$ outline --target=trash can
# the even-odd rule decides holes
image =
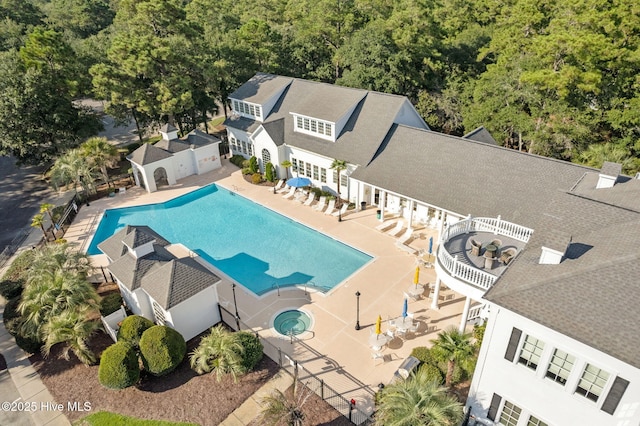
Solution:
[[[361,204],[361,210],[365,210],[366,208],[366,201],[363,201],[359,204]]]
[[[379,219],[381,218],[381,210],[378,210],[376,211],[377,219]]]

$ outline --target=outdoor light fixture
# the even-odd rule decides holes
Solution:
[[[357,306],[356,321],[355,330],[360,330],[359,317],[359,298],[361,294],[359,291],[356,291],[355,296],[356,294],[357,302]]]

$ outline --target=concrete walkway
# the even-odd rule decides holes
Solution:
[[[283,392],[291,386],[293,382],[291,376],[281,369],[281,370],[231,414],[219,425],[224,426],[243,426],[248,424],[260,414],[261,408],[260,402],[262,398],[270,394],[273,390],[278,389]]]

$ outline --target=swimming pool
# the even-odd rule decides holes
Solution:
[[[370,261],[372,257],[366,254],[253,202],[237,194],[213,184],[163,203],[106,210],[87,251],[91,255],[102,253],[96,246],[126,225],[147,225],[172,243],[181,243],[199,255],[236,281],[256,294],[261,295],[275,288],[303,284],[327,292]]]

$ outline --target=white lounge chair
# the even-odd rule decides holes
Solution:
[[[283,186],[286,180],[282,179],[277,182],[277,183],[273,188],[269,188],[270,191],[273,191],[278,192]]]
[[[318,211],[322,211],[325,207],[326,205],[327,197],[325,196],[321,196],[317,204],[313,208]]]
[[[402,220],[398,220],[395,227],[389,231],[387,231],[387,234],[393,236],[395,236],[400,233],[400,232],[404,226],[404,221]]]
[[[400,244],[404,244],[411,239],[413,233],[413,229],[409,227],[402,235],[402,236],[398,238],[397,242]]]
[[[296,188],[295,187],[291,187],[288,193],[284,195],[283,194],[283,198],[290,199],[293,197],[296,190]]]
[[[279,193],[283,193],[290,190],[292,188],[287,184],[286,184],[278,190],[276,191]]]
[[[327,215],[332,214],[335,208],[335,204],[336,200],[335,199],[331,199],[328,204],[327,209],[323,212]]]
[[[376,229],[380,231],[385,231],[397,223],[398,219],[393,219],[385,221],[381,224],[376,226]]]
[[[308,197],[307,200],[302,204],[309,207],[313,202],[315,199],[315,194],[314,192],[310,192]]]
[[[332,215],[337,217],[339,216],[343,216],[345,215],[348,208],[348,203],[343,203],[343,204],[340,210],[337,211],[332,213]]]

